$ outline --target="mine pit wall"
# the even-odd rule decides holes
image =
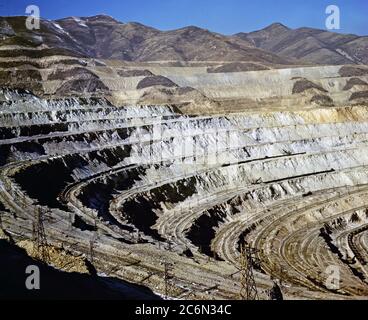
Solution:
[[[259,142],[263,140],[261,134],[260,136],[260,131],[258,128],[254,140]],[[264,132],[265,136],[269,137],[271,135],[267,132]],[[282,133],[278,132],[279,135],[285,136],[284,133]],[[356,130],[360,130],[359,125],[357,128],[353,128]],[[194,128],[189,127],[189,128],[191,131],[192,132]],[[314,128],[313,125],[310,131],[314,131],[312,130],[316,128]],[[247,154],[251,154],[250,153],[247,149]],[[275,137],[274,140],[277,141],[277,137]],[[290,153],[292,154],[293,153],[289,151],[289,153]],[[308,136],[308,133],[305,135]],[[217,125],[217,123],[214,124]],[[163,130],[164,132],[166,131],[164,130]],[[270,140],[273,141],[273,139]],[[262,152],[263,151],[259,152],[262,153]],[[179,129],[178,131],[180,132]],[[290,139],[290,134],[289,137]],[[266,155],[269,156],[271,155]],[[111,164],[110,167],[112,166]],[[320,127],[319,129],[321,129]],[[159,149],[158,151],[160,151]],[[326,133],[327,135],[327,132]],[[254,135],[253,136],[254,138]],[[340,142],[341,144],[341,141]]]
[[[328,102],[326,99],[330,99],[330,104],[336,106],[344,106],[352,103],[352,95],[356,91],[366,91],[368,86],[354,87],[346,89],[347,84],[352,77],[344,77],[340,75],[341,66],[326,66],[322,67],[309,67],[260,71],[239,72],[227,73],[208,73],[189,69],[185,72],[176,73],[176,68],[161,68],[162,75],[182,87],[189,87],[194,88],[210,99],[223,102],[223,107],[215,108],[218,113],[222,112],[225,113],[258,109],[278,109],[297,110],[301,108],[305,108],[309,109]],[[307,91],[296,94],[293,91],[295,84],[301,79],[307,79],[324,90],[325,100],[316,101],[317,92],[309,92]],[[366,83],[368,79],[367,74],[361,74],[358,79]],[[192,107],[188,110],[183,112],[192,112],[197,113]],[[211,111],[203,108],[204,113]],[[316,104],[312,103],[314,100]]]
[[[220,85],[227,82],[232,85],[241,84],[245,85],[248,82],[256,83],[257,79],[259,82],[259,88],[263,81],[266,81],[266,77],[270,78],[271,83],[276,83],[277,81],[281,81],[299,78],[304,78],[317,79],[331,77],[329,78],[340,77],[339,72],[342,66],[320,66],[316,67],[287,68],[261,71],[254,71],[242,72],[206,74],[203,69],[179,68],[183,71],[178,73],[178,68],[171,68],[169,67],[160,69],[159,74],[172,79],[176,74],[178,79],[185,81],[187,78],[187,83],[182,83],[178,80],[177,82],[172,80],[182,86],[190,86],[195,83],[203,83],[203,86],[209,86],[218,84]],[[199,81],[200,77],[202,81]]]
[[[368,184],[367,107],[329,108],[295,112],[282,112],[189,118],[176,113],[168,106],[114,109],[111,105],[105,110],[97,103],[97,113],[73,100],[53,102],[59,111],[54,113],[45,101],[34,102],[35,116],[31,113],[23,113],[23,104],[15,99],[13,112],[1,114],[5,123],[4,132],[15,132],[11,138],[4,134],[0,147],[1,181],[14,184],[15,192],[21,192],[23,201],[31,205],[39,204],[67,216],[68,212],[79,215],[73,226],[81,232],[93,233],[96,228],[108,233],[113,237],[104,244],[137,231],[153,245],[170,240],[178,243],[181,250],[190,249],[197,259],[203,259],[202,255],[208,255],[219,263],[232,264],[236,259],[239,237],[252,225],[247,238],[256,244],[258,228],[268,219],[282,218],[282,213],[274,212],[272,208],[283,201],[292,203],[329,190],[348,188]],[[234,133],[239,144],[228,150],[226,136],[218,132]],[[219,232],[230,238],[224,246],[220,245]],[[365,221],[360,213],[361,224],[353,223],[351,229],[364,227]],[[309,283],[307,278],[301,283],[309,288],[318,289],[318,285]],[[7,208],[15,208],[10,199],[1,197]],[[361,243],[349,237],[347,241],[348,245],[357,247]],[[224,231],[231,225],[238,226],[231,236]],[[306,222],[295,220],[293,232]],[[333,234],[335,246],[345,246]],[[151,141],[158,128],[160,133],[157,141]],[[60,110],[70,108],[65,117]],[[123,127],[117,129],[117,117]],[[178,154],[177,146],[184,146]],[[364,274],[364,267],[356,268]],[[352,275],[344,274],[348,281]],[[51,115],[54,123],[48,124]],[[334,216],[332,211],[325,219]],[[271,212],[262,211],[267,206]],[[97,222],[90,217],[97,215]],[[313,221],[318,224],[317,214]],[[91,126],[90,120],[97,122]],[[58,133],[54,137],[49,132]],[[271,269],[264,266],[267,272]]]

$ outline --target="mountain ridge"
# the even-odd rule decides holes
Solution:
[[[232,35],[225,35],[192,25],[177,29],[164,31],[136,22],[121,22],[108,15],[98,15],[89,17],[67,17],[55,20],[41,19],[41,30],[28,31],[25,27],[25,16],[0,17],[0,47],[17,46],[23,49],[50,49],[60,52],[64,50],[71,55],[105,59],[115,59],[125,61],[147,62],[152,61],[172,61],[185,62],[192,61],[237,62],[256,63],[267,66],[277,65],[340,64],[368,64],[368,37],[362,36],[341,34],[307,27],[292,29],[279,22],[274,23],[260,30],[247,33],[243,32]]]
[[[351,34],[347,34],[337,33],[315,28],[303,27],[295,29],[291,29],[279,23],[275,23],[263,29],[257,31],[246,33],[238,33],[234,35],[244,40],[248,40],[258,48],[274,53],[286,58],[292,58],[316,64],[368,64],[368,37]]]

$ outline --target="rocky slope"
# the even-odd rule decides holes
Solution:
[[[259,63],[266,66],[310,63],[317,64],[368,64],[368,38],[354,35],[346,35],[310,28],[290,29],[280,23],[276,23],[264,29],[248,33],[239,33],[233,36],[226,36],[193,26],[171,31],[162,31],[137,23],[122,23],[108,16],[101,15],[92,17],[71,17],[55,21],[41,20],[41,30],[30,31],[25,28],[25,17],[0,17],[0,37],[1,55],[6,56],[12,49],[11,56],[24,55],[36,57],[60,54],[72,56],[81,56],[108,59],[117,59],[127,61],[169,61],[185,63],[189,61],[242,62]]]
[[[318,29],[308,28],[291,29],[279,23],[275,23],[261,30],[248,33],[238,33],[236,36],[251,43],[256,47],[290,59],[292,58],[315,64],[368,64],[368,37],[349,34],[345,35]]]
[[[159,292],[163,291],[163,260],[174,263],[170,295],[179,298],[236,298],[240,289],[236,268],[239,255],[239,245],[245,240],[260,251],[261,266],[256,272],[256,279],[261,298],[266,299],[268,290],[273,286],[270,276],[284,280],[283,292],[286,298],[361,298],[367,295],[366,245],[368,164],[367,154],[368,106],[326,107],[308,110],[271,111],[203,116],[185,116],[171,106],[134,106],[119,108],[102,99],[41,99],[25,92],[4,89],[1,94],[0,187],[1,217],[2,227],[16,242],[32,235],[32,222],[40,211],[45,217],[44,224],[48,243],[89,258],[93,249],[93,264],[99,272],[108,273],[128,281],[143,284]],[[326,287],[326,270],[331,264],[339,266],[341,274],[341,286],[337,290]],[[303,80],[298,90],[322,90]]]
[[[194,27],[164,32],[133,23],[124,24],[104,15],[86,18],[68,18],[56,21],[43,20],[41,30],[31,33],[24,29],[24,18],[2,18],[0,25],[0,237],[27,249],[29,253],[61,269],[86,272],[91,269],[110,279],[119,279],[144,286],[159,294],[165,292],[165,264],[173,264],[168,296],[179,299],[234,299],[239,297],[240,287],[239,260],[241,246],[245,243],[258,250],[259,263],[254,271],[260,299],[268,299],[269,291],[277,280],[286,299],[361,299],[367,297],[368,289],[368,94],[368,66],[338,59],[332,63],[347,65],[296,65],[292,51],[290,59],[256,48],[292,30],[278,24],[259,34],[227,37]],[[37,250],[37,230],[45,230],[45,244],[38,247],[52,254],[46,259]],[[328,279],[331,266],[339,269],[340,277],[339,286],[330,288]],[[317,34],[337,48],[344,40],[336,35]],[[72,261],[77,262],[75,266],[63,265]]]
[[[248,61],[269,64],[292,64],[292,61],[254,47],[247,42],[238,38],[230,37],[192,26],[181,29],[165,32],[137,23],[121,23],[108,16],[96,16],[85,18],[67,18],[55,21],[41,20],[41,30],[29,31],[25,28],[25,17],[0,17],[0,23],[4,26],[0,30],[0,38],[1,56],[25,55],[30,56],[44,56],[54,54],[61,54],[73,56],[81,56],[108,59],[118,59],[126,61],[172,61],[176,62],[197,61]]]

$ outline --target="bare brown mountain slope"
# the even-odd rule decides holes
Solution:
[[[2,56],[12,57],[22,55],[30,56],[60,54],[76,56],[144,62],[149,61],[177,61],[181,62],[194,61],[232,62],[236,61],[249,62],[256,62],[268,65],[276,64],[287,65],[294,64],[293,59],[286,59],[274,54],[255,47],[246,40],[231,36],[226,36],[193,26],[171,31],[162,31],[136,23],[121,23],[108,16],[101,15],[93,17],[81,18],[71,17],[55,21],[41,20],[41,30],[28,31],[25,27],[25,17],[12,17],[0,18],[0,44]]]
[[[25,17],[0,17],[0,57],[8,57],[23,56],[36,57],[55,55],[83,56],[88,57],[140,62],[155,61],[174,61],[178,62],[199,61],[222,62],[244,62],[259,63],[263,65],[286,65],[310,63],[315,64],[368,64],[368,37],[362,37],[355,35],[347,35],[309,28],[290,29],[280,23],[276,23],[264,29],[249,33],[239,33],[233,36],[226,36],[193,26],[186,27],[178,30],[162,31],[137,23],[123,23],[103,14],[98,16],[77,18],[70,17],[54,21],[42,20],[40,30],[28,31],[25,26]]]
[[[273,53],[289,59],[293,58],[316,64],[368,64],[368,38],[350,34],[341,34],[318,29],[308,28],[291,29],[279,23],[275,23],[261,30],[249,33],[239,33],[235,35],[239,38],[250,42],[256,47]]]

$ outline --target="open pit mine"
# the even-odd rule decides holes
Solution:
[[[368,70],[362,53],[367,47],[367,39],[344,39],[344,53],[331,46],[331,64],[326,62],[326,51],[319,65],[315,53],[300,57],[284,57],[278,52],[265,51],[251,42],[255,34],[227,37],[194,27],[167,32],[163,32],[137,24],[124,24],[105,16],[87,18],[68,18],[57,21],[42,20],[41,30],[25,31],[22,17],[1,18],[0,43],[0,237],[25,250],[30,256],[63,271],[109,276],[148,288],[155,294],[173,299],[244,299],[244,247],[252,251],[251,268],[258,299],[270,299],[270,291],[277,284],[285,299],[362,299],[368,296]],[[184,48],[176,51],[170,47],[178,36]],[[361,41],[357,50],[348,52],[349,42]],[[116,37],[123,32],[131,52]],[[261,32],[281,31],[278,23]],[[286,38],[294,30],[282,28]],[[215,43],[219,57],[210,50]],[[185,57],[175,55],[184,51]]]

